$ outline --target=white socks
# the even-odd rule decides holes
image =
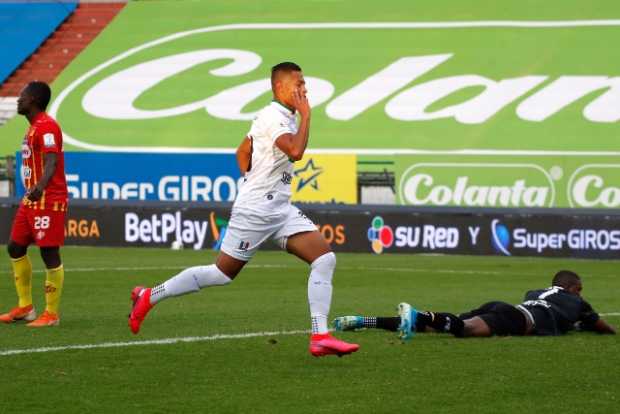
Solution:
[[[336,256],[332,251],[321,256],[311,263],[311,270],[308,282],[308,299],[312,324],[312,334],[328,334],[327,322],[332,298],[332,279],[336,264]],[[213,264],[208,266],[197,266],[186,269],[163,283],[152,288],[150,302],[152,306],[166,298],[178,296],[197,291],[205,287],[227,285],[232,280]]]
[[[332,295],[332,279],[336,264],[336,256],[332,251],[321,256],[311,263],[311,271],[308,282],[308,298],[312,323],[312,334],[324,334],[328,333],[327,320],[330,308]]]
[[[151,292],[150,303],[153,305],[166,298],[178,296],[197,291],[204,287],[225,285],[230,283],[231,279],[227,276],[214,264],[207,266],[199,266],[188,268],[161,284],[152,288]]]

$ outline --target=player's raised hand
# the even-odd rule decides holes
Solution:
[[[293,91],[293,106],[299,113],[301,117],[306,117],[306,118],[310,116],[311,109],[307,98],[305,93],[298,89]]]

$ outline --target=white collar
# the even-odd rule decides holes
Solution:
[[[285,115],[289,117],[293,117],[295,116],[295,112],[291,110],[278,101],[274,100],[272,100],[271,105],[280,112]]]

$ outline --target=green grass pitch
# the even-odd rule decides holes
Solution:
[[[422,412],[445,413],[509,413],[514,412],[615,413],[619,402],[620,367],[619,337],[582,333],[556,338],[501,338],[460,340],[444,335],[417,335],[411,343],[401,344],[391,332],[365,331],[338,335],[346,340],[359,342],[362,350],[350,357],[313,359],[307,352],[307,334],[284,334],[161,345],[145,345],[5,355],[10,350],[218,335],[303,330],[309,327],[306,294],[307,266],[280,252],[261,252],[233,284],[170,300],[157,307],[147,319],[139,336],[132,336],[127,327],[130,288],[138,284],[154,285],[186,266],[211,263],[213,253],[146,249],[64,248],[63,257],[67,268],[60,327],[35,331],[18,324],[0,327],[1,412],[78,412],[101,413],[145,412],[365,413]],[[606,318],[616,327],[620,321],[618,262],[605,262],[537,259],[339,254],[331,316],[356,313],[392,315],[399,301],[408,301],[419,307],[462,312],[492,298],[517,303],[526,289],[548,286],[551,274],[561,268],[572,268],[584,276],[584,294],[600,313],[613,313]],[[12,307],[16,298],[5,253],[0,263],[0,306]],[[35,268],[34,305],[43,308],[43,273],[36,250],[30,252]]]

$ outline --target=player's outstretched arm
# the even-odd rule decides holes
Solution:
[[[302,159],[308,143],[311,112],[310,107],[306,96],[298,91],[293,92],[293,105],[300,115],[300,122],[298,131],[295,135],[288,133],[280,136],[275,140],[275,145],[291,159],[297,161]]]
[[[245,137],[237,149],[236,154],[237,162],[242,175],[251,170],[252,143],[252,139],[249,137]]]
[[[53,152],[45,153],[44,160],[44,169],[43,174],[41,178],[34,187],[28,190],[26,197],[31,201],[35,202],[39,200],[42,196],[45,189],[49,181],[54,174],[56,169],[57,161],[57,154]]]
[[[602,319],[598,319],[596,323],[593,326],[593,330],[599,333],[604,334],[616,334],[616,332],[615,328]]]

